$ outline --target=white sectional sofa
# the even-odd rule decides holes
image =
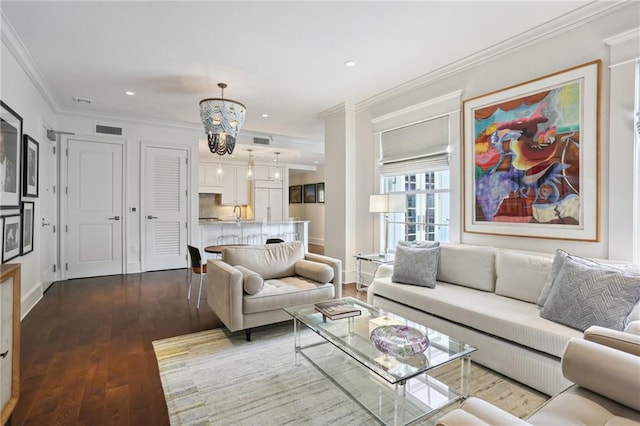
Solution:
[[[475,346],[479,349],[471,356],[474,361],[549,395],[554,395],[572,384],[562,376],[560,359],[566,344],[573,337],[581,337],[583,332],[540,317],[540,308],[536,303],[551,269],[554,255],[461,244],[442,243],[440,249],[435,289],[392,282],[393,266],[380,266],[368,291],[368,303],[399,314]]]

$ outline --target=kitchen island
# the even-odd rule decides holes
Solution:
[[[270,238],[277,238],[287,241],[302,241],[306,251],[308,251],[308,221],[294,220],[282,221],[226,220],[199,219],[200,231],[200,246],[202,250],[205,246],[224,244],[264,244]]]

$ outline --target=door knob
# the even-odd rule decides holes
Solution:
[[[115,216],[107,219],[110,220],[116,220],[116,221],[120,220],[120,216]]]
[[[42,227],[48,226],[52,225],[50,223],[46,223],[44,218],[42,218]]]
[[[148,215],[147,218],[150,219],[157,219],[158,217],[150,215]]]

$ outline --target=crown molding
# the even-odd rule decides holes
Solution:
[[[54,113],[58,113],[60,109],[55,97],[51,91],[42,74],[36,65],[32,57],[18,36],[14,28],[4,13],[0,8],[0,36],[3,42],[39,92]]]
[[[355,105],[347,102],[344,102],[323,111],[318,114],[320,118],[325,119],[339,114],[352,113],[357,112]]]
[[[459,72],[476,67],[497,58],[510,54],[583,25],[607,14],[626,6],[635,0],[624,0],[620,2],[602,2],[596,0],[580,8],[553,19],[531,30],[526,31],[508,39],[454,62],[368,98],[355,104],[357,112],[361,112],[373,106],[388,100],[402,95]]]

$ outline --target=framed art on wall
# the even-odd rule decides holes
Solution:
[[[22,215],[21,222],[22,226],[21,239],[22,242],[21,247],[21,255],[24,255],[33,251],[34,233],[34,202],[22,202],[22,207],[21,211]]]
[[[20,175],[22,131],[22,118],[6,104],[0,100],[0,209],[18,209],[20,206]]]
[[[304,203],[316,203],[316,184],[305,184],[304,187]]]
[[[302,203],[302,186],[300,185],[293,185],[295,186],[290,186],[289,191],[289,202],[292,203]]]
[[[28,135],[24,135],[23,148],[23,195],[30,197],[38,197],[38,181],[39,159],[39,143]]]
[[[320,203],[324,203],[325,201],[325,185],[323,181],[322,183],[318,183],[316,184],[317,192],[317,202]]]
[[[594,61],[521,84],[464,101],[464,231],[468,232],[540,238],[599,241],[599,164],[598,122],[601,61]]]
[[[20,255],[21,243],[20,214],[12,215],[2,217],[2,263],[12,260]]]

